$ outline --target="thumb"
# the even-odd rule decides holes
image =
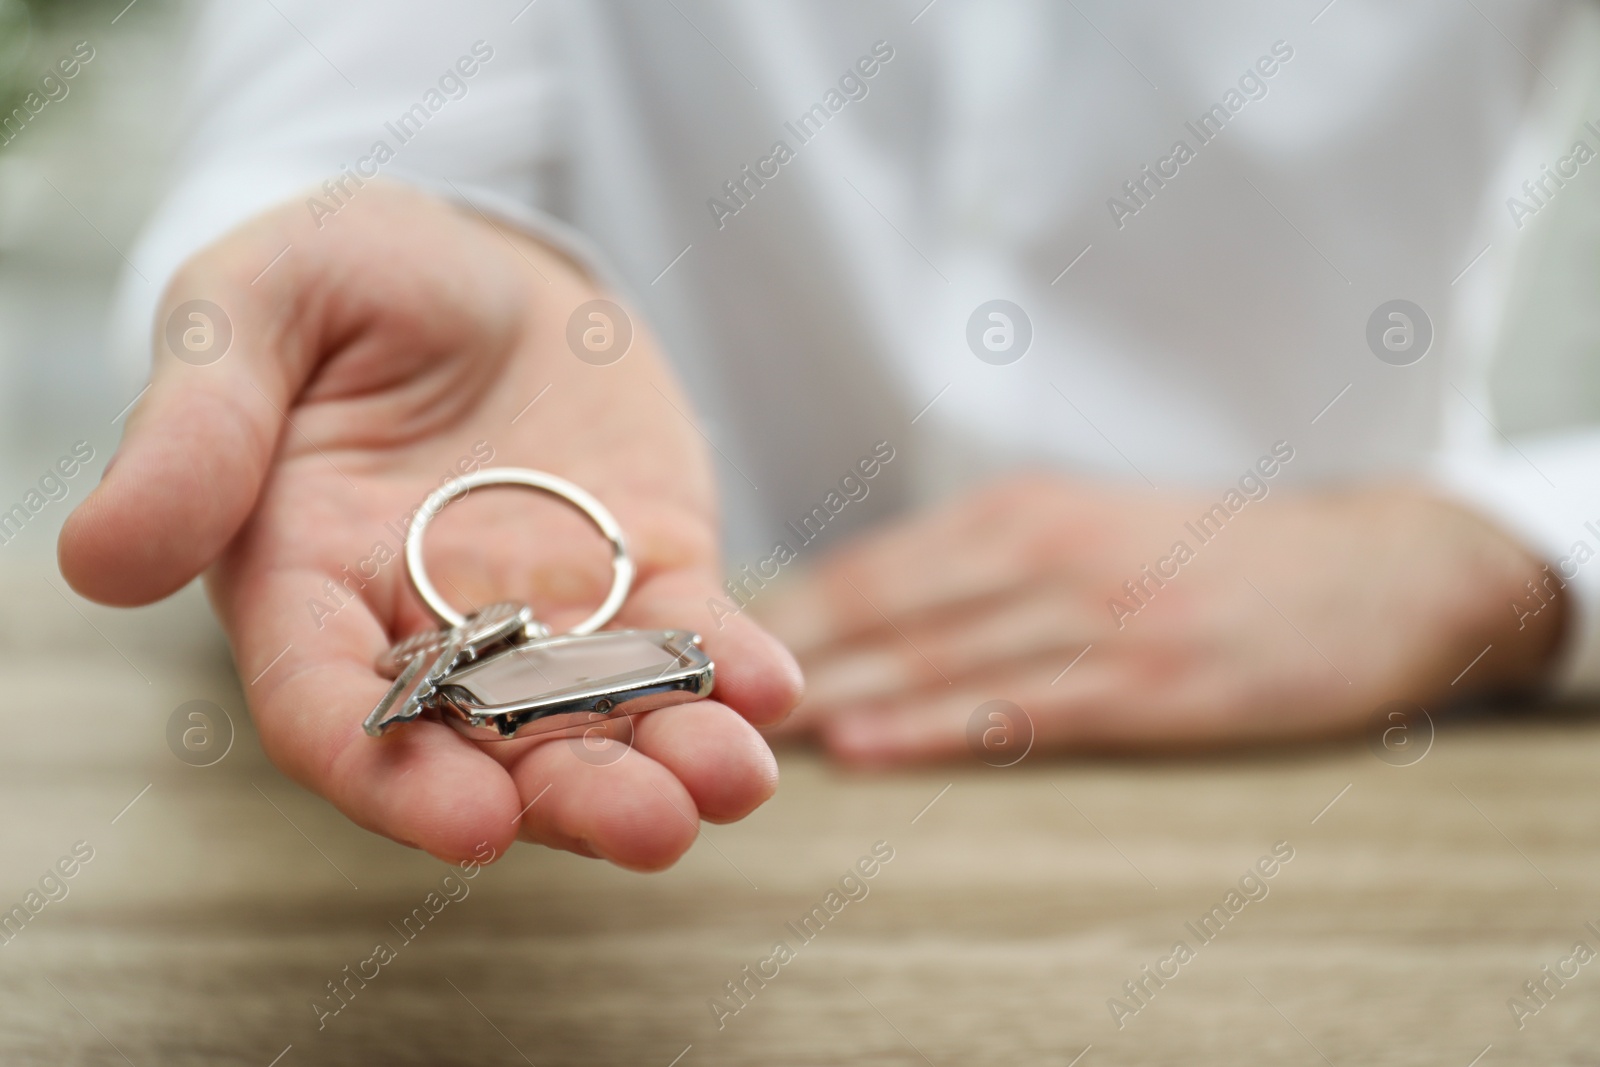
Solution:
[[[173,277],[156,318],[152,381],[126,422],[123,441],[98,486],[67,519],[58,543],[60,569],[72,588],[90,599],[121,606],[149,603],[182,588],[218,557],[252,511],[281,434],[291,400],[309,375],[315,349],[301,342],[310,332],[284,328],[297,320],[302,290],[294,263],[280,263],[264,276],[261,272],[292,238],[293,221],[268,215],[197,254]]]

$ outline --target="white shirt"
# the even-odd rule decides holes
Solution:
[[[723,486],[731,565],[759,556],[881,440],[897,455],[838,528],[929,502],[1023,464],[1157,486],[1227,488],[1280,441],[1295,450],[1270,485],[1302,487],[1411,476],[1429,480],[1503,524],[1554,564],[1581,542],[1600,552],[1600,434],[1583,425],[1510,444],[1494,427],[1488,371],[1507,334],[1503,324],[1528,238],[1600,180],[1600,163],[1570,158],[1577,139],[1600,152],[1600,20],[1587,5],[1544,0],[1162,3],[1157,0],[822,2],[726,0],[423,2],[276,0],[275,5],[211,4],[195,34],[192,137],[169,196],[134,256],[151,286],[129,281],[121,302],[122,335],[143,344],[159,286],[186,255],[252,213],[348,172],[418,183],[576,249],[650,319],[689,386]],[[1567,564],[1578,622],[1563,674],[1569,686],[1600,686],[1600,563]],[[1369,316],[1395,298],[1421,306],[1434,332],[1427,355],[1403,367],[1379,359],[1366,340]],[[980,360],[984,332],[1000,343],[1032,334],[1014,363]],[[336,241],[338,193],[306,202]],[[1023,309],[996,319],[973,312],[995,298]],[[1594,318],[1594,299],[1563,313]]]

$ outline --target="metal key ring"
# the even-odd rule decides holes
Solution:
[[[539,490],[561,498],[587,515],[611,545],[613,581],[606,598],[595,612],[569,630],[572,635],[593,634],[613,618],[628,595],[636,571],[621,526],[605,506],[592,495],[571,482],[549,473],[523,468],[486,468],[448,481],[426,498],[409,526],[404,554],[411,583],[421,599],[440,621],[449,626],[460,627],[467,619],[444,600],[426,573],[421,545],[428,525],[448,504],[466,495],[472,489],[493,486],[519,486]]]

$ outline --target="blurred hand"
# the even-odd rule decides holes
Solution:
[[[59,545],[62,572],[83,595],[114,605],[148,604],[201,574],[229,637],[264,748],[277,764],[361,825],[454,863],[486,841],[502,852],[516,836],[645,870],[669,865],[693,843],[700,820],[729,821],[745,815],[774,792],[777,767],[754,725],[776,722],[799,696],[799,672],[784,649],[747,620],[705,634],[717,673],[715,699],[662,710],[637,719],[632,750],[599,757],[572,741],[475,744],[440,722],[421,722],[373,740],[360,724],[390,684],[374,672],[374,658],[396,638],[436,624],[410,590],[394,533],[425,495],[488,447],[496,465],[534,466],[575,480],[609,506],[628,533],[640,575],[616,625],[680,628],[700,617],[719,580],[712,484],[689,410],[641,325],[621,362],[593,367],[568,350],[567,322],[578,305],[604,294],[568,261],[545,247],[415,192],[368,185],[319,230],[299,202],[270,211],[197,254],[174,279],[158,318],[153,384],[129,418],[122,447],[96,491],[70,516]],[[608,552],[580,518],[525,492],[482,490],[444,514],[429,533],[430,572],[458,607],[522,598],[559,628],[587,615],[610,582]],[[197,297],[219,305],[233,325],[232,347],[218,361],[196,367],[169,352],[161,330],[176,306]],[[396,553],[380,565],[373,552],[380,540]]]
[[[1522,631],[1509,601],[1528,598],[1523,582],[1542,578],[1540,561],[1485,521],[1416,489],[1390,488],[1296,496],[1280,491],[1246,506],[1204,544],[1188,529],[1220,496],[1110,490],[1047,477],[1028,477],[977,493],[849,546],[794,584],[764,593],[750,606],[801,659],[809,694],[784,729],[817,735],[841,759],[866,765],[950,758],[966,752],[968,721],[980,703],[1009,699],[1029,713],[1040,747],[1087,749],[1222,745],[1353,732],[1384,702],[1406,698],[1435,708],[1440,698],[1533,683],[1549,661],[1561,627],[1559,603],[1530,618]],[[1145,577],[1182,539],[1195,551],[1189,562],[1162,564],[1161,585]],[[1494,648],[1451,684],[1491,642]],[[1123,582],[1144,586],[1132,599]]]

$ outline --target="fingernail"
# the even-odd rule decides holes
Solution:
[[[805,581],[794,581],[786,584],[767,599],[753,603],[752,609],[758,621],[792,651],[799,653],[824,645],[831,639],[835,627],[831,617],[830,605],[823,594]]]
[[[854,715],[837,718],[828,723],[824,728],[830,746],[847,752],[853,756],[884,755],[898,747],[895,742],[899,731],[893,721],[879,716]]]
[[[807,674],[808,692],[813,699],[824,704],[842,704],[860,702],[891,694],[910,685],[912,678],[901,659],[889,652],[875,651],[833,657],[811,667]]]

